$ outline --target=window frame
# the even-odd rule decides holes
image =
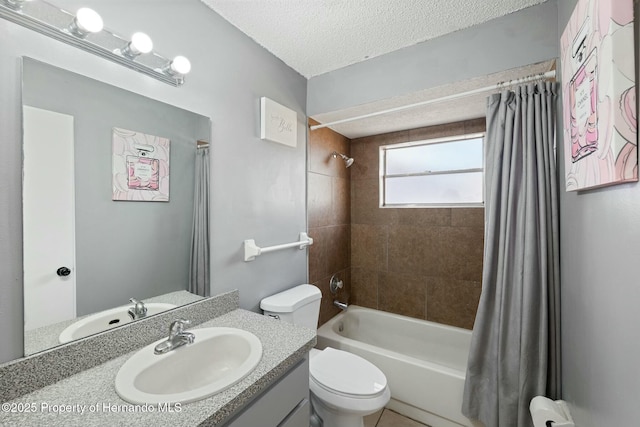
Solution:
[[[379,147],[379,208],[385,208],[401,209],[404,208],[484,208],[485,204],[485,173],[486,163],[484,150],[486,132],[477,132],[479,133],[466,134],[421,140],[402,143],[388,144]],[[385,204],[386,179],[390,178],[419,176],[450,175],[458,173],[471,173],[474,172],[482,172],[482,202],[448,203],[411,203],[389,204]],[[482,138],[483,153],[482,168],[465,169],[457,170],[400,174],[386,174],[386,154],[388,150],[408,147],[447,143]]]

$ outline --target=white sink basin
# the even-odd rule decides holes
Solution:
[[[133,321],[127,312],[133,305],[128,305],[103,311],[83,318],[72,324],[62,331],[59,337],[59,343],[65,343],[77,339],[83,338],[96,333],[102,332]],[[147,316],[160,313],[176,307],[174,304],[162,303],[144,303],[147,310]]]
[[[185,345],[161,355],[154,354],[154,347],[166,339],[160,340],[143,348],[126,361],[117,374],[115,382],[116,391],[121,398],[133,404],[188,403],[203,399],[222,391],[238,382],[255,369],[262,356],[262,344],[256,336],[249,332],[235,328],[215,327],[190,330],[195,336],[194,343]]]

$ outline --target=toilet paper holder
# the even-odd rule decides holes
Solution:
[[[561,400],[554,401],[543,396],[536,396],[531,400],[529,409],[533,420],[534,427],[576,427],[570,413],[566,402]]]

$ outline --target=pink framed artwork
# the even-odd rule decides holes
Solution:
[[[113,200],[146,201],[169,201],[169,177],[170,139],[119,128],[113,128],[112,139],[113,161]]]
[[[561,38],[561,49],[566,185],[567,192],[611,185],[638,180],[637,122],[635,80],[635,64],[633,24],[633,0],[579,0]]]

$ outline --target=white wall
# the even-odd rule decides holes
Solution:
[[[640,395],[640,340],[637,335],[640,322],[640,248],[640,184],[633,183],[577,193],[564,191],[564,152],[559,150],[561,197],[561,253],[563,380],[563,398],[568,401],[577,427],[630,426],[640,425],[640,406],[638,402]],[[561,34],[577,0],[559,1],[559,29]]]
[[[306,130],[305,126],[306,80],[232,26],[197,0],[111,1],[64,1],[64,8],[75,10],[82,4],[95,8],[104,18],[106,26],[123,34],[143,30],[151,35],[158,51],[166,55],[183,54],[191,59],[193,68],[184,87],[176,88],[38,34],[4,20],[0,20],[0,166],[0,267],[2,274],[0,285],[0,362],[22,356],[21,131],[20,56],[25,55],[87,76],[212,118],[212,241],[212,294],[239,288],[242,307],[256,308],[261,297],[305,281],[307,277],[306,251],[292,250],[266,255],[251,263],[244,263],[242,256],[242,241],[254,237],[258,244],[267,245],[295,240],[299,232],[306,229],[305,188]],[[261,141],[259,137],[259,99],[265,95],[298,112],[299,126],[298,136],[299,144],[296,149]]]

